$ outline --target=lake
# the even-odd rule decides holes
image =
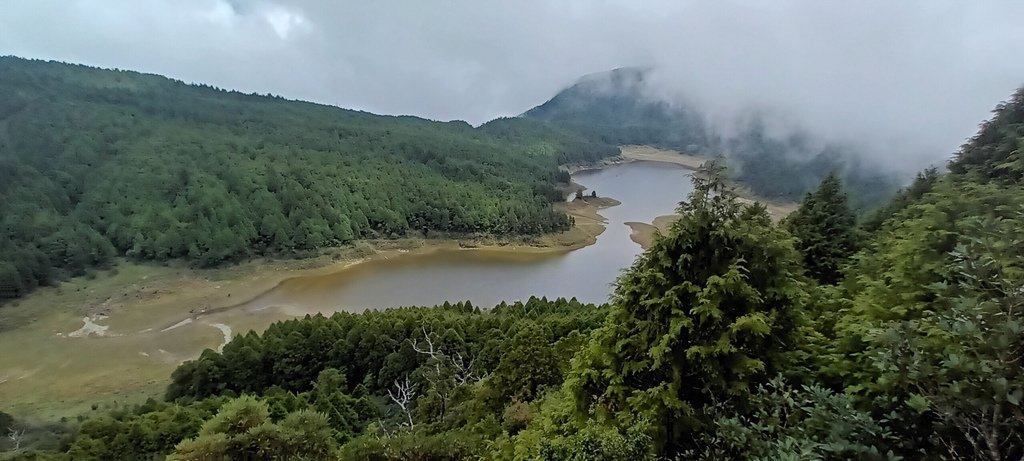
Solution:
[[[607,301],[613,289],[613,283],[622,271],[630,266],[642,249],[630,239],[630,230],[626,222],[650,222],[657,216],[670,214],[692,189],[690,171],[678,165],[655,162],[634,162],[573,174],[573,180],[602,196],[617,199],[622,204],[599,211],[607,220],[607,228],[593,245],[562,253],[520,253],[482,249],[441,249],[423,254],[407,254],[385,259],[374,259],[331,274],[291,278],[241,306],[250,311],[279,305],[297,313],[310,312],[356,311],[397,306],[429,305],[468,300],[477,306],[489,307],[504,301],[526,300],[531,296],[576,298],[583,302],[601,303]]]

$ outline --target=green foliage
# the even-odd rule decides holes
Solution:
[[[394,461],[417,460],[442,461],[458,461],[468,459],[478,459],[483,455],[486,442],[480,435],[467,431],[455,431],[441,434],[428,434],[419,432],[401,433],[389,437],[377,438],[364,437],[346,445],[341,452],[340,460],[363,461]]]
[[[550,208],[550,202],[563,199],[557,185],[568,182],[568,175],[557,168],[559,162],[588,161],[619,152],[615,147],[585,140],[526,119],[498,120],[475,129],[464,123],[441,123],[410,117],[388,117],[266,96],[249,95],[170,80],[159,76],[5,57],[0,60],[0,262],[0,299],[18,297],[38,286],[108,264],[115,255],[154,260],[181,258],[206,267],[259,254],[291,254],[366,238],[393,238],[412,232],[534,234],[567,229],[571,220]]]
[[[822,182],[817,191],[808,193],[798,209],[786,218],[786,226],[796,239],[795,247],[803,256],[803,261],[809,276],[824,284],[836,284],[842,277],[842,269],[859,245],[859,239],[855,225],[855,215],[849,207],[839,179],[835,174],[829,174]]]
[[[873,233],[880,229],[886,220],[893,217],[932,190],[940,176],[937,168],[927,168],[916,176],[912,183],[899,191],[885,204],[867,215],[861,223],[862,230],[867,233]]]
[[[573,331],[588,331],[597,326],[604,314],[604,310],[572,300],[532,298],[525,303],[503,304],[487,311],[476,310],[468,303],[447,304],[433,308],[399,308],[354,314],[340,312],[328,317],[318,315],[272,324],[261,336],[254,333],[237,336],[218,353],[208,350],[197,361],[187,362],[174,371],[167,395],[170,399],[201,398],[226,392],[243,393],[260,393],[273,386],[294,392],[309,391],[323,371],[332,368],[344,372],[344,380],[331,378],[347,387],[346,392],[353,392],[358,384],[374,395],[384,395],[394,381],[413,374],[423,374],[435,364],[430,356],[414,351],[414,345],[421,345],[428,332],[438,350],[444,350],[450,356],[461,355],[466,365],[471,360],[480,377],[493,371],[507,349],[506,343],[515,342],[516,326],[523,320],[539,321],[553,338],[563,337]]]
[[[560,383],[562,379],[551,341],[541,326],[531,321],[523,321],[513,327],[515,334],[502,349],[502,355],[488,382],[503,403],[510,402],[514,400],[529,401],[537,397],[545,387]]]
[[[526,429],[510,437],[498,438],[492,453],[493,458],[499,460],[575,460],[640,461],[657,459],[652,449],[653,443],[650,434],[652,428],[648,421],[640,420],[624,428],[578,419],[572,396],[560,390],[549,394],[540,403],[539,412]]]
[[[908,390],[902,411],[934,422],[933,443],[954,457],[968,457],[979,452],[987,459],[1016,459],[1024,455],[1024,421],[1020,418],[1024,387],[1024,374],[1019,364],[1024,358],[1024,317],[1021,313],[1024,303],[1024,208],[1023,202],[1008,218],[988,216],[971,217],[965,220],[966,232],[952,252],[953,285],[941,281],[936,287],[947,301],[933,304],[919,317],[882,323],[869,333],[865,355],[875,363],[880,383]]]
[[[772,223],[762,205],[741,205],[721,181],[720,170],[712,169],[694,177],[695,190],[679,210],[681,216],[666,236],[659,238],[618,282],[607,324],[594,333],[588,346],[576,357],[567,383],[583,414],[600,419],[610,417],[622,426],[632,425],[639,418],[665,423],[657,429],[657,441],[664,454],[677,453],[692,443],[695,434],[710,429],[702,410],[726,399],[742,403],[759,381],[781,370],[783,353],[793,346],[792,337],[806,294],[799,273],[798,258],[784,232]]]
[[[889,330],[897,324],[914,330],[922,320],[933,321],[936,313],[947,311],[959,295],[949,288],[959,284],[958,268],[954,256],[957,247],[977,233],[976,218],[1017,221],[1016,211],[1024,204],[1024,190],[989,184],[979,184],[951,176],[938,181],[932,191],[888,221],[857,257],[842,285],[843,308],[831,334],[835,343],[831,353],[834,358],[825,370],[837,380],[846,382],[849,391],[869,395],[873,407],[882,412],[907,410],[905,404],[914,390],[906,381],[905,370],[881,380],[876,348],[889,349],[900,343],[909,355],[920,346],[906,343],[916,336]],[[905,415],[913,421],[903,425],[909,428],[919,428],[928,425],[914,413]],[[897,343],[885,345],[891,339]]]
[[[278,423],[270,421],[270,412],[266,402],[250,397],[240,397],[226,403],[213,418],[204,423],[197,437],[181,441],[166,459],[180,461],[228,460],[314,460],[335,459],[337,451],[337,446],[327,417],[322,414],[309,411],[300,411],[291,413]]]
[[[184,406],[151,401],[128,412],[116,412],[86,421],[81,427],[68,452],[72,459],[132,459],[145,458],[166,454],[182,439],[196,435],[204,421],[215,413],[222,403],[224,399],[211,399]]]
[[[603,141],[592,141],[585,137],[576,135],[568,130],[560,130],[555,126],[527,118],[499,118],[486,123],[480,126],[479,130],[504,141],[521,143],[532,139],[533,145],[530,151],[553,156],[559,164],[595,162],[609,156],[619,155],[620,150],[617,146],[622,143]],[[556,178],[563,182],[569,182],[568,173],[564,173]]]
[[[1024,88],[1020,88],[1011,96],[1010,101],[999,104],[993,112],[994,116],[989,120],[982,123],[978,133],[962,146],[958,154],[949,164],[950,171],[956,174],[967,175],[977,180],[993,180],[1006,184],[1019,184],[1024,177],[1024,122]]]
[[[1022,138],[1013,121],[1023,103],[1018,92],[1011,104],[999,106],[996,117],[982,126],[981,133],[965,145],[951,166],[952,174],[937,176],[929,171],[893,206],[891,215],[882,221],[835,294],[841,309],[828,336],[832,342],[823,370],[826,380],[840,384],[877,418],[886,419],[897,441],[892,447],[898,454],[910,457],[960,459],[1018,459],[1024,451],[1018,406],[1022,385],[1017,355],[1022,342],[1019,311],[1022,262],[1024,187],[1007,180],[1006,169],[993,168],[1005,148]]]
[[[789,386],[779,377],[759,386],[751,401],[752,413],[746,417],[729,405],[718,406],[709,409],[710,416],[714,419],[715,430],[703,436],[695,449],[687,454],[687,459],[813,460],[894,459],[893,453],[883,454],[879,446],[891,442],[892,435],[869,414],[856,408],[853,399],[846,395],[834,393],[817,385],[805,385],[797,390]]]
[[[329,368],[322,371],[313,385],[310,397],[311,407],[327,417],[335,437],[338,441],[343,443],[354,435],[362,431],[371,420],[376,416],[377,411],[373,404],[364,396],[356,397],[349,394],[345,374],[335,368]],[[361,391],[362,387],[356,390]]]

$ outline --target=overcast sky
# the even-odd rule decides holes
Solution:
[[[542,102],[583,74],[636,64],[659,68],[652,93],[684,97],[724,120],[752,106],[769,107],[786,119],[835,138],[865,139],[907,158],[944,158],[972,133],[991,108],[1024,82],[1024,0],[950,1],[785,1],[653,1],[551,0],[525,1],[159,0],[4,0],[0,13],[0,53],[144,71],[248,92],[255,91],[389,114],[411,114],[440,120],[461,119],[477,124],[499,116],[516,115]]]

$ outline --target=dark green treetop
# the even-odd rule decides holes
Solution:
[[[837,175],[833,174],[828,175],[815,192],[808,193],[798,209],[786,219],[786,225],[796,239],[796,247],[802,253],[804,264],[810,276],[824,284],[834,284],[842,278],[842,267],[858,247],[858,240],[855,215],[848,205],[847,196]]]

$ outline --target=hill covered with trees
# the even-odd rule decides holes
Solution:
[[[156,75],[5,57],[0,58],[0,300],[20,296],[37,286],[105,264],[118,255],[151,260],[182,258],[204,267],[259,254],[284,254],[350,242],[355,239],[399,237],[409,232],[516,234],[535,234],[567,229],[570,219],[552,210],[549,202],[562,199],[556,187],[569,178],[556,167],[561,163],[593,160],[618,153],[617,147],[587,140],[530,120],[502,118],[475,129],[464,122],[441,123],[413,117],[381,116],[334,107],[187,84]]]
[[[278,323],[263,333],[239,335],[219,352],[209,351],[175,370],[165,400],[89,419],[56,450],[20,454],[28,459],[132,459],[170,455],[167,459],[538,460],[755,459],[970,459],[1003,460],[1024,457],[1024,327],[1024,187],[1018,146],[1024,141],[1024,90],[1019,90],[957,154],[948,173],[926,172],[865,224],[871,233],[856,228],[839,178],[829,177],[788,221],[773,223],[763,206],[737,200],[713,165],[695,179],[696,189],[679,208],[680,219],[623,273],[607,306],[538,299],[483,311],[467,304],[309,317]]]
[[[531,109],[523,114],[524,118],[539,120],[612,145],[649,145],[681,150],[690,153],[702,152],[715,141],[702,115],[690,108],[651,98],[645,88],[648,79],[649,69],[627,67],[585,76],[544,103]]]
[[[766,128],[768,121],[763,114],[752,112],[725,130],[712,124],[699,108],[681,100],[665,100],[649,82],[652,69],[627,67],[585,76],[546,102],[524,113],[522,117],[539,120],[596,141],[618,145],[634,144],[648,145],[711,157],[722,155],[727,158],[734,178],[740,180],[758,194],[766,197],[798,200],[830,173],[837,172],[853,193],[854,205],[859,208],[873,207],[885,201],[900,185],[900,178],[887,171],[860,161],[856,147],[827,142],[798,127],[787,132],[773,133]]]

